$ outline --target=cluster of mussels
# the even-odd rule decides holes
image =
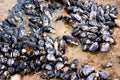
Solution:
[[[54,0],[49,0],[52,2],[50,3],[56,4],[56,2],[63,5],[65,9],[68,14],[68,15],[63,17],[62,15],[57,18],[57,20],[62,20],[62,19],[71,26],[73,30],[72,32],[72,36],[74,36],[77,40],[73,39],[73,37],[71,38],[67,35],[67,42],[71,43],[71,39],[75,41],[72,42],[72,44],[78,45],[78,40],[77,42],[78,39],[81,44],[82,50],[85,51],[91,51],[91,52],[99,50],[103,52],[106,52],[110,50],[110,45],[115,43],[113,36],[112,37],[113,32],[112,30],[115,25],[114,21],[117,17],[116,16],[118,13],[117,8],[114,6],[110,6],[112,5],[108,4],[104,6],[94,2],[93,0],[60,0],[62,1]],[[72,19],[72,23],[71,21]]]
[[[67,12],[69,12],[71,17],[67,16],[60,16],[56,21],[63,18],[66,23],[69,23],[72,18],[73,31],[72,35],[78,38],[79,36],[80,41],[82,44],[82,49],[84,50],[95,51],[101,46],[101,51],[108,51],[110,46],[110,44],[114,43],[114,41],[111,35],[111,30],[114,25],[115,25],[113,21],[116,17],[117,11],[115,7],[114,6],[106,5],[105,7],[105,11],[103,10],[102,5],[97,4],[92,1],[86,0],[68,0],[53,0],[49,1],[48,6],[41,6],[44,1],[32,0],[18,0],[18,3],[11,9],[13,10],[9,10],[10,14],[5,20],[0,22],[0,77],[5,80],[9,78],[13,75],[17,73],[20,73],[24,75],[26,74],[30,74],[36,72],[41,71],[40,76],[44,79],[49,80],[53,78],[57,78],[63,80],[95,80],[93,79],[102,80],[108,80],[109,76],[108,72],[104,70],[94,71],[96,70],[88,65],[83,65],[83,68],[79,69],[77,67],[78,61],[79,60],[75,59],[69,63],[68,58],[64,56],[66,48],[66,42],[71,44],[78,45],[79,43],[76,38],[66,35],[61,38],[58,37],[54,39],[49,35],[46,33],[54,33],[56,32],[54,28],[50,26],[50,21],[53,17],[52,12],[54,12],[60,10],[61,5],[64,5]],[[26,23],[23,18],[24,17],[22,16],[26,14],[28,17],[28,21],[29,21],[28,25],[30,29],[25,31],[25,27],[23,27]]]

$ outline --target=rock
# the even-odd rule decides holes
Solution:
[[[120,28],[120,19],[115,19],[115,22],[116,26]]]
[[[22,80],[22,76],[19,74],[15,74],[17,75],[12,76],[10,80]]]

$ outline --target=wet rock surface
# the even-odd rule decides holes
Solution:
[[[111,50],[107,53],[103,54],[102,55],[100,51],[99,53],[94,55],[95,54],[89,54],[89,52],[87,52],[88,54],[85,53],[80,50],[79,51],[80,47],[79,48],[75,48],[75,49],[76,50],[72,51],[74,48],[69,47],[66,49],[70,49],[70,50],[66,50],[69,52],[65,55],[67,55],[71,61],[72,60],[75,58],[78,58],[80,62],[84,62],[84,61],[92,66],[94,66],[94,67],[99,69],[99,66],[96,65],[98,65],[102,62],[107,59],[108,60],[112,60],[113,61],[115,65],[113,66],[113,70],[108,69],[107,71],[109,71],[112,76],[112,78],[118,78],[119,75],[117,74],[119,74],[118,69],[119,71],[119,66],[120,66],[117,62],[116,64],[116,59],[113,59],[113,57],[116,58],[119,51],[119,33],[118,35],[119,29],[117,29],[119,28],[115,29],[113,35],[115,39],[115,40],[117,43],[115,46],[113,45]],[[119,0],[115,2],[114,0],[114,2],[110,0],[108,3],[115,4],[119,4],[116,2],[119,2]],[[105,5],[104,1],[104,0],[99,2],[102,3],[103,2]],[[57,23],[59,24],[55,24],[57,25],[61,24],[62,26],[62,23]],[[104,73],[104,71],[100,71],[100,73]],[[25,77],[28,78],[29,80],[29,78],[33,77],[27,76],[29,77]],[[3,18],[4,20],[4,17],[1,17],[1,20]],[[57,34],[57,35],[61,34],[61,32]],[[4,14],[0,13],[3,15],[6,15]],[[39,79],[37,80],[41,80],[43,79]],[[113,75],[111,74],[116,73]],[[4,10],[3,8],[2,12]],[[69,32],[70,31],[66,32],[69,33]],[[105,73],[106,75],[108,74],[106,73]],[[63,29],[65,30],[64,27]],[[105,75],[100,75],[103,76]],[[6,7],[5,9],[7,9]],[[56,28],[58,28],[57,26]],[[28,79],[26,79],[24,79],[26,80]],[[107,5],[107,2],[106,3]],[[119,10],[119,7],[118,8]],[[119,17],[119,14],[118,15]],[[75,56],[72,56],[73,55]]]

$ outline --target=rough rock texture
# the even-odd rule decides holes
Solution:
[[[80,65],[83,62],[85,62],[97,69],[98,69],[102,68],[100,66],[103,62],[108,61],[112,61],[114,63],[113,67],[105,69],[106,70],[110,73],[112,80],[116,80],[114,79],[120,80],[120,67],[119,60],[118,56],[120,56],[120,28],[116,27],[114,29],[113,37],[115,38],[116,44],[112,46],[110,51],[106,53],[96,52],[97,53],[83,52],[80,48],[80,46],[76,47],[67,47],[67,52],[66,56],[68,56],[70,60],[72,60],[76,58],[79,59]],[[0,20],[4,20],[7,17],[8,13],[7,11],[13,7],[17,0],[0,0]],[[68,26],[66,26],[60,21],[61,22],[54,24],[53,22],[53,26],[54,26],[58,33],[56,35],[52,35],[53,37],[57,36],[61,36],[60,37],[65,34],[70,34],[71,32],[69,28],[68,30]],[[119,20],[120,18],[120,0],[94,0],[97,2],[101,4],[109,4],[117,6],[119,14],[118,15]],[[10,79],[13,80],[43,80],[36,74],[32,75],[23,76],[23,78],[19,76],[14,76],[14,77]],[[57,14],[55,14],[55,16],[61,14],[67,14],[63,11]],[[15,77],[18,77],[18,79],[15,79]]]

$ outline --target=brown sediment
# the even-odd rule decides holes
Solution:
[[[120,80],[120,64],[118,62],[118,54],[120,57],[120,29],[116,27],[114,30],[113,35],[114,39],[115,37],[116,44],[111,46],[111,50],[108,52],[107,53],[97,52],[91,54],[91,52],[84,52],[81,50],[81,46],[76,46],[72,47],[68,46],[66,52],[65,57],[66,55],[69,59],[69,61],[70,61],[76,58],[79,60],[79,64],[78,66],[80,66],[83,62],[87,63],[95,68],[99,70],[100,69],[102,68],[100,67],[103,62],[111,60],[114,64],[112,68],[106,69],[110,74],[112,76],[112,80],[116,79]],[[56,30],[57,33],[55,34],[51,34],[51,35],[53,38],[58,37],[62,37],[64,35],[70,35],[72,30],[70,26],[66,25],[63,25],[65,24],[61,21],[55,22],[54,23],[55,19],[52,19],[51,24]],[[11,9],[14,4],[16,4],[16,1],[18,0],[2,0],[2,3],[0,0],[0,20],[4,20],[7,17],[8,13],[8,9]],[[100,4],[109,4],[117,6],[118,11],[120,12],[120,0],[94,0]],[[22,79],[25,80],[42,80],[41,78],[37,78],[40,76],[36,75],[29,75],[31,76],[26,76]],[[54,16],[55,18],[60,15],[65,15],[67,14],[64,10],[60,11],[62,12],[54,13]],[[32,52],[34,51],[30,48],[28,48],[25,50]],[[120,20],[120,14],[119,12],[118,17]],[[29,28],[26,28],[27,26],[24,27],[27,29]]]
[[[34,51],[32,48],[28,47],[24,49],[27,51],[25,52],[29,52],[28,53],[30,52],[31,53],[35,52]]]

